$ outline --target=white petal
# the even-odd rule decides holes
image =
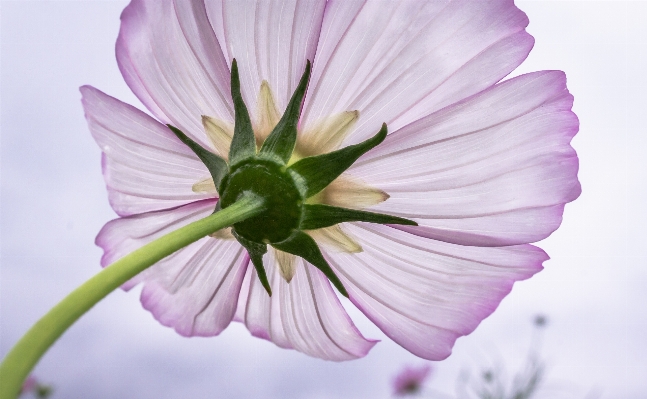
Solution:
[[[563,72],[545,71],[522,76],[500,84],[469,99],[435,113],[388,136],[384,143],[369,153],[350,169],[349,173],[388,193],[390,198],[371,209],[415,219],[421,227],[402,227],[408,231],[435,239],[467,245],[506,245],[533,242],[546,237],[559,226],[564,204],[577,198],[581,190],[577,179],[578,159],[569,142],[578,129],[578,120],[571,110],[572,97],[566,88]]]
[[[233,318],[237,304],[237,300],[246,270],[249,262],[246,252],[239,243],[233,240],[220,240],[208,237],[198,244],[184,249],[182,256],[177,256],[172,259],[173,265],[167,265],[163,279],[147,282],[142,290],[141,301],[144,307],[162,324],[173,328],[182,336],[210,336],[217,335],[227,327]]]
[[[193,192],[192,185],[203,178],[209,176],[208,170],[186,145],[180,142],[168,128],[142,112],[89,86],[83,86],[81,90],[83,97],[82,101],[91,133],[104,154],[103,169],[112,207],[119,215],[124,216],[174,207],[205,198],[213,197],[212,194],[197,194]]]
[[[101,230],[96,238],[95,243],[104,250],[100,266],[105,267],[146,244],[190,223],[208,216],[212,213],[216,205],[216,200],[203,200],[176,208],[119,218],[108,222]],[[128,289],[152,276],[157,280],[164,275],[164,269],[161,265],[174,263],[171,259],[186,252],[189,256],[200,247],[202,242],[209,239],[205,238],[166,258],[138,275],[127,283],[123,288]]]
[[[142,303],[162,325],[173,327],[179,334],[187,336],[207,336],[219,334],[232,320],[237,304],[237,300],[248,263],[247,254],[235,240],[222,240],[210,237],[206,237],[178,251],[147,269],[126,283],[123,288],[128,289],[139,283],[144,283],[141,298]],[[105,250],[101,265],[106,266],[138,248],[166,234],[212,213],[215,206],[215,199],[193,203],[179,208],[116,219],[106,224],[97,237],[96,243]]]
[[[240,302],[237,319],[243,320],[251,333],[255,336],[269,340],[281,347],[294,349],[315,357],[336,361],[349,360],[365,356],[375,343],[375,341],[366,340],[359,332],[345,311],[327,279],[319,270],[297,258],[295,275],[289,284],[282,278],[277,270],[270,250],[264,260],[266,269],[273,293],[271,299],[261,285],[255,272],[251,273],[245,284],[250,284],[241,290]]]
[[[232,0],[207,2],[209,17],[220,41],[224,43],[225,52],[229,61],[236,57],[239,67],[242,95],[254,119],[254,108],[262,81],[266,80],[274,93],[278,109],[284,110],[305,69],[307,59],[313,61],[324,9],[325,1],[307,1],[287,0],[265,1],[248,1]]]
[[[471,333],[482,320],[494,311],[503,297],[509,293],[514,282],[528,278],[541,269],[541,263],[549,258],[541,249],[528,245],[493,248],[459,246],[414,236],[387,226],[363,224],[349,226],[349,230],[359,239],[365,251],[355,254],[327,252],[327,258],[348,290],[352,302],[387,335],[399,344],[416,355],[431,360],[441,360],[448,356],[457,337]]]
[[[207,141],[201,123],[201,114],[225,120],[233,120],[233,108],[230,95],[230,72],[208,19],[204,4],[198,1],[186,0],[167,1],[151,0],[133,0],[122,14],[122,23],[117,45],[117,59],[124,78],[132,90],[157,118],[166,123],[171,123],[205,145]]]
[[[349,110],[359,110],[361,114],[355,133],[350,136],[347,144],[356,143],[375,134],[383,122],[389,123],[390,131],[396,130],[421,116],[421,109],[415,105],[424,103],[423,115],[427,115],[445,105],[480,91],[492,85],[510,72],[525,59],[532,45],[532,38],[523,31],[529,20],[510,0],[480,1],[465,0],[453,1],[371,1],[331,1],[327,6],[313,71],[313,76],[304,110],[304,125],[309,126],[330,115]]]

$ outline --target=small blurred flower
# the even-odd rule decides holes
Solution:
[[[545,327],[548,321],[546,317],[546,316],[539,314],[535,316],[534,321],[534,325],[535,327],[540,328]]]
[[[531,344],[529,353],[523,368],[514,373],[510,379],[503,364],[497,364],[481,369],[481,379],[471,379],[468,371],[464,372],[457,386],[457,396],[462,399],[529,399],[537,397],[544,381],[546,366],[539,353],[540,344],[538,331],[535,331],[534,338]],[[538,314],[532,318],[533,326],[539,330],[545,327],[548,319],[546,315]]]
[[[484,372],[483,372],[482,376],[485,382],[489,383],[493,381],[494,377],[494,375],[492,371],[488,370]]]
[[[394,394],[396,396],[401,396],[416,395],[421,392],[423,383],[428,379],[432,370],[431,365],[427,364],[420,367],[405,367],[395,378],[393,382]]]
[[[45,399],[51,396],[53,392],[53,388],[51,386],[40,383],[37,378],[32,375],[29,375],[23,384],[20,392],[20,396],[27,394],[33,393],[35,398],[40,398]]]
[[[21,394],[26,393],[28,393],[34,391],[38,384],[37,380],[33,375],[29,375],[22,385]]]

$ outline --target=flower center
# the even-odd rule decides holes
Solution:
[[[343,285],[323,256],[316,242],[306,231],[314,231],[334,227],[342,222],[357,221],[385,224],[401,224],[416,225],[413,221],[388,215],[361,211],[352,206],[347,208],[321,204],[319,200],[321,193],[362,155],[382,142],[387,134],[386,123],[375,136],[358,144],[320,154],[314,148],[305,148],[304,154],[294,154],[297,143],[297,130],[303,101],[310,76],[311,66],[308,60],[306,69],[281,118],[276,122],[278,112],[266,112],[270,117],[262,123],[267,128],[265,132],[255,132],[246,106],[241,95],[237,64],[235,59],[232,63],[231,89],[235,112],[235,123],[226,159],[222,150],[218,150],[219,156],[205,149],[178,129],[168,125],[178,138],[191,148],[206,166],[211,175],[212,186],[221,196],[216,210],[230,206],[247,193],[263,198],[264,210],[261,214],[234,224],[231,232],[234,238],[247,250],[261,282],[271,296],[271,290],[263,263],[263,256],[267,251],[268,244],[281,253],[299,256],[321,270],[342,295],[348,296]],[[214,142],[228,142],[227,126],[211,118],[203,117],[206,130],[213,130]],[[328,142],[340,141],[340,136],[357,117],[358,113],[344,113],[334,125],[343,127]],[[289,283],[294,273],[293,262],[289,256],[282,261],[277,257],[282,274]],[[265,109],[276,111],[273,101],[265,101]],[[258,135],[262,143],[258,149]],[[265,85],[265,90],[269,93],[269,86]],[[264,98],[271,100],[270,93]]]
[[[241,195],[246,192],[251,192],[265,199],[267,210],[255,217],[245,220],[234,225],[235,232],[246,239],[258,243],[277,243],[285,240],[299,227],[301,220],[303,199],[292,177],[279,165],[271,161],[259,160],[248,162],[239,166],[224,179],[221,185],[223,190],[220,201],[223,210],[238,200]]]

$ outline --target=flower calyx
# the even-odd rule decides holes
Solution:
[[[341,294],[347,297],[348,293],[341,282],[323,256],[315,240],[303,231],[325,228],[344,222],[357,221],[385,224],[417,225],[414,221],[393,216],[320,204],[310,204],[307,200],[317,195],[354,163],[362,155],[382,142],[386,138],[387,128],[385,123],[375,136],[361,143],[323,154],[303,158],[292,164],[288,163],[294,152],[301,109],[311,73],[310,60],[282,117],[258,149],[249,113],[241,95],[237,61],[233,59],[231,73],[231,92],[235,113],[234,131],[228,155],[228,161],[204,148],[175,127],[168,125],[172,132],[196,154],[209,170],[220,197],[215,211],[227,208],[246,194],[251,193],[263,198],[266,210],[260,214],[232,225],[232,234],[247,251],[264,288],[271,296],[271,289],[262,260],[269,244],[277,250],[301,257],[322,271]]]

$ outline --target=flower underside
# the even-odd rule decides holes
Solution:
[[[233,136],[228,135],[229,128],[222,122],[203,116],[203,123],[217,149],[229,145],[228,154],[215,154],[205,149],[174,126],[168,125],[175,135],[197,155],[211,173],[211,179],[197,183],[194,189],[207,191],[210,187],[219,193],[220,198],[215,210],[225,209],[246,195],[254,195],[263,199],[265,209],[261,214],[233,225],[230,233],[247,250],[261,282],[270,296],[271,290],[262,261],[268,244],[277,250],[277,259],[281,273],[288,281],[293,273],[293,255],[301,257],[322,271],[342,295],[348,296],[347,291],[326,261],[312,236],[304,232],[318,232],[321,237],[344,242],[343,233],[333,228],[341,222],[358,221],[385,224],[417,225],[414,221],[388,215],[362,211],[351,205],[346,207],[323,204],[323,198],[336,191],[325,189],[335,184],[350,184],[336,179],[362,155],[382,142],[387,134],[386,123],[375,136],[361,143],[322,154],[316,147],[333,148],[342,141],[344,128],[358,117],[356,112],[343,113],[326,122],[335,127],[324,142],[310,142],[306,145],[297,145],[297,129],[303,100],[310,76],[311,66],[309,61],[298,85],[280,119],[271,98],[269,88],[265,82],[261,88],[261,119],[255,134],[247,108],[241,96],[237,62],[233,59],[231,73],[231,91],[235,112]],[[230,234],[226,231],[213,235],[223,237]],[[347,243],[350,251],[354,249],[352,243]],[[374,191],[372,195],[386,199]]]

